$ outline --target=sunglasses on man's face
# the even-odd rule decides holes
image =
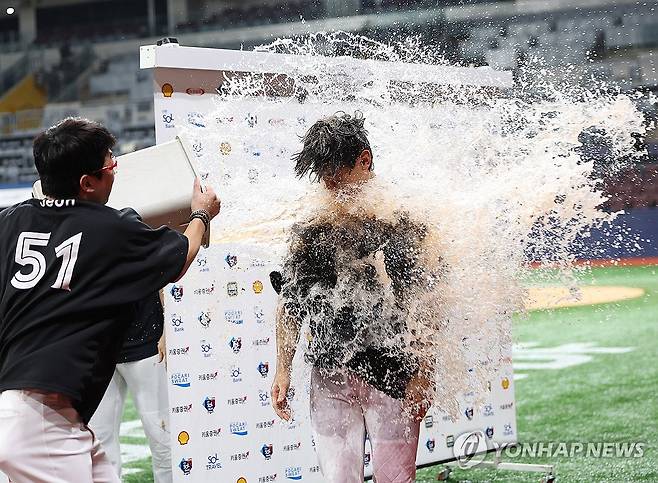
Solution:
[[[103,167],[99,169],[92,172],[92,174],[95,174],[100,173],[107,170],[108,171],[113,171],[117,168],[118,164],[117,158],[112,154],[111,153],[112,164]]]

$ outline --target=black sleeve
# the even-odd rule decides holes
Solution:
[[[318,233],[312,228],[303,228],[299,225],[294,227],[286,256],[284,260],[281,275],[280,296],[287,312],[293,316],[304,317],[303,304],[313,286],[318,283],[327,285],[325,278],[334,273],[334,268],[331,263],[332,259],[322,250],[312,246],[312,239],[317,239]]]
[[[181,272],[186,261],[188,249],[188,239],[183,235],[167,227],[152,229],[141,221],[138,214],[133,209],[124,209],[119,212],[119,217],[113,229],[117,232],[113,238],[119,245],[112,249],[116,256],[114,266],[108,266],[108,273],[112,278],[112,282],[109,295],[117,300],[129,302],[141,299],[164,287],[168,283],[173,282]]]

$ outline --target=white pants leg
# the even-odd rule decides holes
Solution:
[[[168,411],[167,382],[166,369],[164,363],[158,363],[159,355],[154,356],[138,361],[120,364],[116,367],[127,383],[128,389],[132,395],[146,435],[148,440],[152,456],[152,463],[155,483],[171,483],[173,479],[171,464],[171,455]]]
[[[53,409],[48,403],[48,396],[22,391],[9,390],[0,393],[0,470],[7,474],[13,483],[68,483],[72,482],[89,483],[120,483],[118,476],[100,446],[98,438],[94,438],[91,432],[83,426],[77,413],[72,407],[60,407]]]
[[[364,456],[365,424],[361,406],[358,401],[358,388],[353,385],[351,379],[340,374],[330,377],[324,377],[315,367],[311,377],[310,416],[312,431],[322,474],[327,483],[364,483]]]
[[[122,465],[119,435],[125,400],[127,387],[126,382],[116,368],[113,376],[100,404],[90,421],[89,426],[100,441],[103,448],[107,454],[110,461],[114,467],[117,475],[121,476],[121,471]]]

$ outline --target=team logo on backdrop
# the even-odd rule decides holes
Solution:
[[[194,294],[197,295],[212,295],[214,291],[214,282],[213,282],[210,287],[202,287],[194,290]]]
[[[168,351],[168,355],[171,356],[175,356],[188,355],[189,353],[189,346],[185,346],[187,347],[179,347],[169,348]]]
[[[274,419],[270,420],[268,420],[259,422],[255,424],[256,429],[269,429],[273,427],[275,423]]]
[[[254,316],[257,324],[258,323],[263,323],[265,319],[264,311],[263,311],[262,307],[258,306],[254,306]]]
[[[200,113],[196,112],[189,112],[188,115],[187,120],[189,124],[195,127],[200,128],[205,128],[206,126],[205,120],[204,116]]]
[[[208,258],[204,255],[200,256],[198,256],[196,260],[197,267],[197,269],[198,267],[200,272],[205,272],[209,271],[208,262]]]
[[[231,406],[242,405],[246,404],[247,400],[247,396],[243,396],[241,397],[229,398],[227,401],[227,405]]]
[[[207,358],[212,356],[212,346],[209,342],[205,340],[201,340],[200,346],[201,350],[201,352],[204,358]]]
[[[206,470],[210,470],[221,469],[222,465],[216,452],[214,455],[209,455],[207,458]]]
[[[508,389],[510,385],[510,381],[509,378],[506,377],[502,379],[501,384],[501,385],[504,390],[506,390]]]
[[[504,426],[503,435],[507,436],[511,436],[513,433],[512,424],[510,423],[506,423],[508,424],[504,424]]]
[[[293,480],[297,481],[302,479],[302,469],[299,465],[295,467],[287,467],[285,470],[285,475],[287,479]]]
[[[252,184],[257,182],[259,177],[259,172],[258,170],[254,168],[250,168],[248,172],[248,178],[250,182]],[[258,155],[260,156],[260,152]]]
[[[214,371],[216,372],[203,373],[198,375],[198,377],[199,381],[213,381],[217,379],[218,375],[218,371]]]
[[[318,473],[320,472],[320,468],[319,465],[315,465],[309,468],[309,473]]]
[[[230,297],[234,297],[238,295],[239,291],[237,282],[228,282],[227,285],[227,295]]]
[[[183,458],[178,465],[184,475],[188,475],[191,473],[192,467],[192,458]]]
[[[448,448],[452,448],[453,447],[455,442],[455,438],[454,435],[447,435],[446,438],[446,445]]]
[[[248,113],[245,119],[247,122],[248,126],[252,128],[256,126],[258,124],[258,120],[257,115],[249,113]]]
[[[242,461],[247,460],[249,455],[249,451],[238,453],[231,455],[230,460],[233,461]]]
[[[210,327],[212,320],[209,312],[201,312],[201,313],[197,318],[202,327],[206,328]]]
[[[168,128],[173,128],[175,127],[174,120],[174,115],[170,111],[166,109],[162,111],[162,121],[164,125],[165,128],[170,129]]]
[[[177,439],[180,445],[186,445],[189,441],[189,433],[186,432],[188,431],[181,431],[178,435]]]
[[[172,413],[174,414],[178,414],[187,413],[191,412],[192,407],[192,403],[188,405],[184,405],[180,406],[172,407]]]
[[[494,429],[493,426],[490,426],[485,429],[485,433],[486,435],[489,439],[493,438],[494,433]]]
[[[184,331],[183,322],[182,317],[176,314],[172,314],[171,319],[171,324],[173,328],[174,332],[180,332]]]
[[[296,451],[300,449],[301,447],[301,442],[297,442],[297,443],[288,444],[283,446],[283,451],[286,452]]]
[[[259,280],[257,280],[253,282],[252,287],[255,294],[261,294],[263,291],[263,287],[264,289],[263,283]]]
[[[261,453],[264,457],[266,460],[270,460],[273,454],[273,445],[271,444],[264,444],[261,448]]]
[[[216,406],[216,402],[215,397],[211,397],[209,396],[205,398],[203,402],[203,406],[207,411],[211,415],[214,411]]]
[[[265,407],[270,405],[270,395],[267,391],[261,390],[259,390],[259,400],[261,404],[261,406]]]
[[[170,291],[171,295],[175,302],[179,302],[182,300],[183,296],[183,286],[179,285],[173,285]]]
[[[276,481],[277,474],[276,473],[274,474],[266,475],[259,477],[258,482],[259,483],[270,483]],[[237,482],[240,483],[246,483],[246,479],[245,482]]]
[[[433,452],[435,448],[435,439],[431,438],[426,441],[426,448],[427,448],[429,452]]]
[[[483,411],[483,416],[488,417],[492,416],[494,415],[493,406],[490,404],[488,404],[484,406]]]
[[[221,435],[221,428],[219,428],[215,429],[205,430],[201,432],[201,437],[204,438],[210,438],[217,437]]]
[[[242,347],[242,339],[239,337],[232,337],[229,342],[229,345],[232,350],[235,354],[239,353]]]
[[[247,425],[246,421],[242,421],[238,422],[234,422],[230,423],[230,432],[235,435],[241,436],[245,436],[248,435]]]
[[[225,262],[226,262],[228,266],[232,268],[236,266],[238,262],[238,259],[236,255],[227,254],[225,258]]]
[[[218,116],[216,117],[215,118],[215,123],[220,124],[231,124],[236,119],[232,116]]]
[[[190,373],[173,373],[171,376],[171,382],[174,386],[186,388],[191,386],[190,379]]]
[[[424,423],[426,428],[430,428],[433,427],[433,416],[431,415],[426,415],[424,419]]]
[[[232,366],[230,374],[233,382],[237,383],[242,381],[241,373],[242,375],[241,369],[237,366]]]
[[[221,154],[225,156],[229,155],[231,153],[232,149],[231,144],[227,142],[221,142],[219,148]]]
[[[232,309],[230,310],[225,310],[224,315],[227,322],[237,325],[242,325],[244,322],[242,311],[238,309]]]
[[[189,95],[195,96],[199,96],[205,94],[205,90],[203,88],[197,87],[191,87],[186,89],[186,93]]]
[[[466,409],[464,412],[465,415],[468,420],[472,420],[474,416],[474,409],[471,407],[467,408]]]
[[[510,403],[506,403],[502,404],[499,406],[501,410],[508,410],[513,408],[513,402],[508,402]]]
[[[280,127],[285,125],[286,123],[285,119],[281,118],[272,118],[268,120],[268,122],[271,126]]]
[[[270,341],[270,338],[268,337],[266,338],[262,338],[253,340],[252,345],[258,347],[268,346]]]
[[[215,118],[215,120],[216,124],[221,125],[219,124],[224,124],[233,123],[234,121],[234,117],[232,116],[219,116]]]
[[[258,371],[264,379],[268,376],[269,370],[269,363],[267,362],[260,362],[258,366]]]
[[[192,144],[192,149],[195,155],[195,156],[199,158],[203,156],[203,146],[201,142],[197,141]]]

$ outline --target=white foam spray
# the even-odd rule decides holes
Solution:
[[[420,82],[391,84],[375,67],[354,71],[349,62],[329,62],[321,54],[337,50],[365,58],[388,61],[445,64],[437,54],[413,42],[382,44],[360,36],[340,33],[277,41],[258,50],[308,56],[302,65],[285,66],[286,77],[234,74],[222,83],[214,117],[220,119],[234,115],[224,99],[243,100],[261,120],[285,106],[312,105],[327,115],[339,109],[363,112],[373,151],[376,177],[366,188],[357,206],[382,219],[392,219],[395,212],[404,211],[429,230],[424,256],[428,265],[447,265],[441,284],[422,294],[425,309],[410,323],[436,358],[438,388],[434,403],[453,416],[460,412],[456,395],[469,390],[481,393],[501,357],[501,347],[510,345],[509,316],[523,309],[524,289],[521,282],[529,268],[530,256],[559,267],[565,282],[571,281],[570,266],[578,255],[570,248],[574,240],[594,227],[605,227],[616,215],[599,209],[604,199],[600,178],[639,157],[633,133],[644,134],[647,127],[631,96],[598,85],[591,88],[553,85],[541,68],[525,74],[513,89],[502,91],[455,86],[431,86]],[[284,128],[246,135],[243,128],[221,125],[203,135],[218,140],[230,139],[248,149],[258,143],[260,156],[235,164],[227,157],[219,167],[216,158],[202,160],[201,167],[224,201],[215,241],[239,240],[267,246],[269,250],[284,256],[292,224],[336,207],[321,185],[295,178],[290,156],[301,149],[299,137],[317,119],[300,119]],[[594,127],[603,130],[611,150],[604,168],[580,156],[580,134]],[[298,360],[296,379],[307,375]],[[290,94],[282,97],[262,95],[275,91]]]

